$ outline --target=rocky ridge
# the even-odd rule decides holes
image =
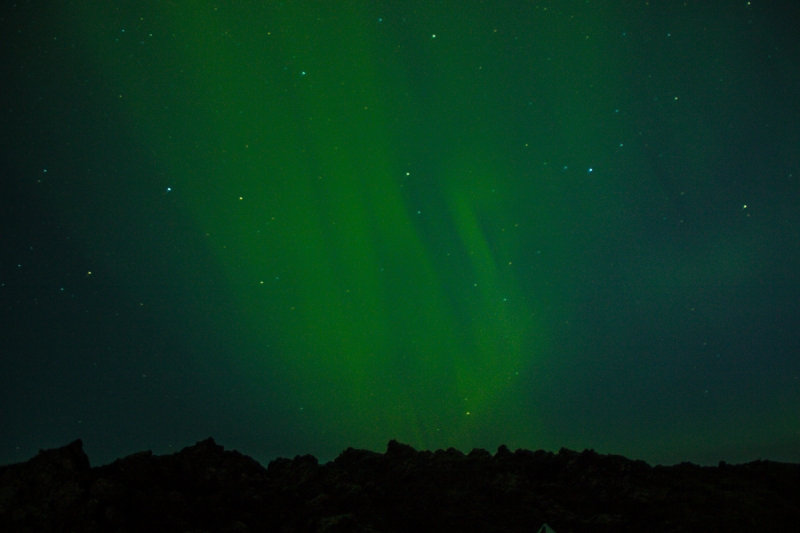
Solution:
[[[158,456],[143,451],[92,469],[79,439],[61,448],[42,451],[29,461],[0,467],[0,531],[61,532],[284,532],[399,532],[403,531],[474,532],[535,532],[546,522],[557,532],[639,532],[794,530],[800,523],[800,465],[765,461],[706,468],[688,463],[671,466],[653,466],[623,457],[562,449],[557,453],[499,448],[494,455],[478,448],[466,455],[452,448],[429,453],[391,440],[385,454],[349,448],[329,463],[321,464],[311,455],[272,460],[266,468],[251,458],[207,439],[171,455]]]

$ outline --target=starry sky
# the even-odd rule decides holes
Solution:
[[[0,7],[0,465],[25,460],[40,450],[81,438],[94,465],[144,449],[168,454],[209,436],[260,461],[309,453],[327,462],[348,446],[383,451],[391,438],[421,449],[592,449],[656,463],[774,460],[800,462],[800,51],[798,8],[757,1],[590,1],[526,2],[371,1],[364,2],[157,0],[19,1]]]

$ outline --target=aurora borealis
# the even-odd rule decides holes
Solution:
[[[37,449],[81,437],[90,456],[107,460],[145,448],[161,454],[207,437],[263,460],[311,452],[326,461],[348,446],[381,450],[391,438],[422,448],[591,448],[656,462],[774,459],[800,461],[799,242],[800,66],[791,13],[756,2],[730,3],[725,9],[695,2],[236,2],[20,2],[4,9],[3,234],[0,296],[4,317],[1,463],[27,459]]]

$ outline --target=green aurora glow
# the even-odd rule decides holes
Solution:
[[[219,315],[227,349],[196,363],[248,376],[235,395],[247,396],[237,416],[250,422],[272,416],[303,452],[333,453],[347,446],[381,449],[390,437],[423,448],[593,446],[618,453],[657,458],[665,445],[673,452],[724,449],[738,417],[756,416],[743,399],[737,415],[697,413],[685,396],[669,402],[646,391],[664,386],[706,388],[684,372],[659,377],[658,344],[673,350],[668,333],[687,325],[664,318],[667,309],[692,307],[699,286],[718,286],[723,310],[728,289],[758,275],[764,222],[744,218],[739,196],[725,204],[734,219],[723,239],[697,234],[673,251],[654,235],[662,220],[689,219],[702,199],[677,199],[710,177],[721,133],[700,118],[704,104],[680,76],[666,73],[688,50],[705,49],[709,67],[737,76],[737,66],[709,39],[691,43],[679,34],[657,68],[647,70],[640,59],[659,46],[647,40],[648,6],[617,10],[564,1],[556,9],[534,4],[331,2],[218,2],[178,0],[115,5],[88,1],[65,9],[81,26],[74,31],[96,55],[86,58],[103,80],[130,137],[162,175],[120,186],[164,190],[162,201],[178,208],[212,260],[185,257],[169,268],[186,283],[177,292],[204,301],[186,315]],[[683,174],[659,172],[655,132],[668,130],[685,155]],[[676,11],[674,18],[709,21],[710,13]],[[773,426],[789,427],[793,414],[770,414]],[[648,332],[625,335],[645,315]],[[204,276],[216,276],[216,286],[191,287]],[[631,373],[616,378],[614,367]]]

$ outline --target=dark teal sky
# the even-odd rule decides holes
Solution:
[[[657,463],[800,459],[800,284],[795,273],[800,255],[799,61],[795,10],[754,2],[701,3],[665,2],[452,3],[446,2],[251,2],[238,5],[177,1],[19,3],[2,8],[2,182],[0,189],[0,464],[27,459],[38,450],[81,438],[94,464],[144,449],[165,454],[210,436],[261,461],[310,452],[327,461],[348,446],[381,450],[393,438],[420,448],[591,448]]]

